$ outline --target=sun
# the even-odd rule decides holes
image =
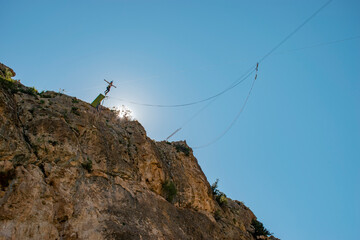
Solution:
[[[132,110],[127,106],[123,105],[117,108],[117,109],[119,112],[119,114],[118,114],[121,119],[132,120],[136,119],[134,118],[134,114],[133,110]]]

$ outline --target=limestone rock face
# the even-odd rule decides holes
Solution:
[[[156,142],[147,137],[144,128],[136,121],[121,120],[112,110],[104,108],[99,112],[87,103],[65,95],[53,92],[37,93],[16,82],[0,80],[0,239],[152,239],[238,239],[253,240],[251,221],[256,218],[251,211],[240,202],[228,199],[227,205],[222,207],[216,202],[209,184],[190,148],[183,142]],[[166,183],[170,183],[175,192],[168,189]]]

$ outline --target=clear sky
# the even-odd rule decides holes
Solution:
[[[243,201],[276,236],[284,240],[325,240],[355,239],[360,228],[360,62],[360,2],[355,0],[335,0],[260,65],[258,77],[246,108],[230,132],[210,147],[193,150],[210,183],[220,178],[219,188],[231,198]],[[0,0],[2,31],[0,43],[0,61],[14,69],[23,84],[42,90],[64,90],[68,94],[90,102],[107,87],[102,79],[113,80],[117,88],[111,90],[110,96],[139,102],[161,104],[176,104],[202,99],[217,93],[229,85],[323,4],[326,0],[291,1],[287,0],[197,1],[117,1],[113,0],[41,1],[12,1]],[[204,144],[218,136],[231,122],[241,107],[251,85],[252,76],[247,81],[218,98],[171,140],[186,140],[191,147]],[[149,137],[162,141],[207,103],[181,108],[153,108],[126,104],[146,129]],[[104,102],[108,107],[119,106],[125,103],[113,98]],[[323,44],[352,37],[357,38],[332,44]]]

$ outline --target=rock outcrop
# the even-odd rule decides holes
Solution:
[[[252,221],[257,218],[245,205],[238,201],[227,199],[227,204],[220,206],[213,196],[211,187],[186,142],[157,142],[147,137],[144,129],[137,121],[121,120],[114,111],[104,108],[99,112],[87,103],[72,97],[54,92],[37,93],[34,88],[27,88],[19,83],[0,78],[0,239],[237,239],[250,240],[254,239]]]
[[[0,64],[0,77],[7,79],[11,79],[12,77],[16,76],[16,73],[9,67],[1,63]]]

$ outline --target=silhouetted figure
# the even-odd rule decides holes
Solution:
[[[108,94],[111,88],[111,87],[115,87],[116,89],[116,87],[117,86],[113,85],[113,81],[109,82],[108,81],[104,79],[104,81],[108,83],[109,84],[106,89],[104,93],[105,93],[105,96]]]

